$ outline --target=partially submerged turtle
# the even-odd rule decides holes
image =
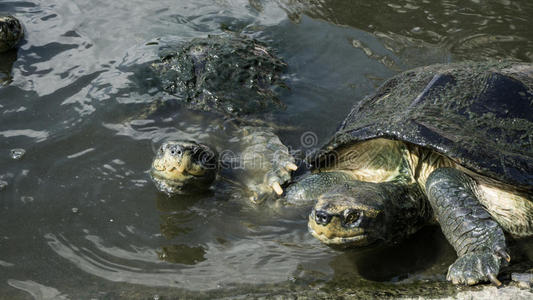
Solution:
[[[11,72],[13,64],[17,58],[17,54],[16,51],[7,51],[14,48],[22,38],[24,34],[23,29],[19,21],[15,18],[11,16],[0,16],[0,87],[11,81]]]
[[[156,74],[164,90],[171,94],[175,95],[188,104],[191,109],[220,112],[231,117],[256,114],[283,108],[283,104],[276,96],[275,89],[285,85],[281,77],[287,65],[276,56],[273,50],[265,44],[257,40],[234,34],[229,33],[221,35],[210,35],[205,38],[196,38],[177,47],[163,50],[161,60],[151,65]]]
[[[0,53],[7,51],[15,47],[22,38],[24,34],[24,31],[21,24],[18,19],[12,16],[0,16]]]
[[[331,140],[319,151],[308,157],[316,172],[291,186],[287,189],[287,200],[293,202],[303,199],[318,199],[309,217],[308,226],[311,234],[325,244],[340,247],[358,247],[380,242],[395,243],[432,221],[437,221],[447,239],[457,251],[458,259],[449,267],[447,279],[454,283],[471,284],[489,280],[499,285],[497,277],[501,264],[510,261],[504,231],[515,237],[533,236],[533,65],[491,62],[434,65],[405,72],[387,81],[374,94],[355,105]]]
[[[239,161],[236,165],[244,173],[241,180],[251,193],[251,199],[258,202],[275,193],[282,194],[281,186],[290,179],[290,172],[296,169],[294,159],[275,133],[271,125],[258,117],[264,113],[283,108],[282,104],[276,96],[275,89],[284,86],[281,76],[287,65],[273,54],[273,50],[261,42],[247,37],[230,34],[212,35],[205,38],[197,38],[166,51],[161,60],[151,65],[156,76],[166,91],[174,95],[191,109],[214,112],[221,115],[223,119],[230,119],[236,125],[240,146]],[[202,143],[186,140],[166,141],[160,147],[152,163],[151,176],[158,189],[168,194],[194,193],[207,189],[215,179],[220,167],[219,158],[216,150]]]

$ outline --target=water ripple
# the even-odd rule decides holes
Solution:
[[[20,290],[22,290],[30,294],[34,299],[45,300],[65,300],[70,299],[68,296],[63,294],[55,288],[46,286],[38,283],[31,280],[21,281],[22,280],[9,279],[7,282],[9,285]]]
[[[101,255],[85,247],[81,248],[70,244],[64,236],[49,233],[44,236],[50,248],[57,254],[71,263],[84,272],[112,281],[163,287],[177,287],[195,290],[215,289],[225,286],[241,283],[254,283],[252,284],[285,282],[298,271],[298,261],[286,259],[282,250],[276,253],[265,254],[263,250],[280,246],[274,241],[263,241],[259,243],[251,243],[245,240],[234,242],[230,248],[209,243],[206,255],[207,260],[196,264],[193,268],[183,265],[169,264],[160,262],[155,264],[151,260],[136,253],[127,253],[127,251],[110,248],[96,249]],[[133,267],[124,263],[124,258],[129,265],[132,257],[136,260],[153,263],[143,265],[143,267]],[[253,262],[253,264],[243,264],[242,259]],[[154,255],[151,250],[143,254]],[[100,242],[93,245],[100,247]]]
[[[30,138],[35,140],[35,142],[41,142],[47,139],[49,135],[50,134],[46,131],[40,131],[29,129],[20,129],[16,130],[12,130],[0,131],[0,136],[7,137],[5,138],[13,137],[22,136]]]

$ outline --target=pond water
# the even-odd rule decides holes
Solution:
[[[0,298],[11,299],[150,299],[184,297],[222,297],[321,292],[334,295],[344,288],[374,296],[447,294],[456,290],[444,281],[447,267],[456,257],[437,227],[428,227],[400,245],[360,250],[336,251],[321,244],[307,232],[308,207],[286,208],[268,204],[252,205],[235,186],[219,183],[210,195],[170,198],[156,191],[147,174],[155,150],[163,140],[179,138],[207,139],[222,149],[229,137],[212,128],[217,116],[175,107],[171,121],[142,120],[137,114],[165,94],[142,81],[147,65],[158,57],[159,47],[230,30],[252,36],[271,45],[288,65],[286,81],[290,89],[280,96],[287,108],[271,117],[280,125],[279,135],[286,144],[305,152],[316,148],[332,134],[351,106],[394,74],[416,66],[466,60],[509,59],[533,62],[533,2],[528,0],[350,1],[173,0],[149,1],[12,0],[0,2],[0,14],[14,14],[25,26],[27,36],[17,51],[0,54]],[[526,256],[532,259],[532,243],[525,242]],[[312,133],[312,142],[302,140],[303,133]]]

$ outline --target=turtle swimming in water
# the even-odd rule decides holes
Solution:
[[[160,60],[152,64],[152,70],[165,91],[176,96],[190,108],[199,111],[207,111],[222,115],[221,124],[229,119],[237,128],[236,135],[240,142],[238,167],[241,174],[239,179],[250,193],[250,198],[256,202],[283,192],[281,186],[288,182],[291,172],[297,168],[288,148],[281,142],[270,123],[257,117],[267,112],[283,108],[283,104],[276,96],[276,88],[284,87],[282,74],[286,67],[285,63],[274,55],[274,51],[265,44],[254,39],[234,34],[223,34],[193,39],[174,48],[165,50]],[[189,140],[165,141],[160,147],[152,163],[150,174],[158,189],[170,195],[204,191],[213,183],[221,166],[216,149],[199,142]],[[162,109],[156,107],[155,114]]]
[[[0,16],[0,87],[11,81],[11,72],[13,64],[17,58],[17,50],[10,51],[17,45],[24,35],[24,32],[20,22],[15,18],[11,16]]]
[[[510,261],[504,232],[518,238],[533,236],[533,64],[494,62],[438,64],[407,71],[385,82],[375,93],[355,105],[332,138],[319,150],[307,157],[307,161],[313,166],[314,172],[286,189],[287,201],[294,202],[307,199],[318,199],[309,217],[308,226],[310,233],[325,244],[335,247],[357,247],[370,245],[377,242],[395,243],[429,223],[437,221],[446,238],[456,251],[459,258],[448,268],[447,279],[456,284],[473,284],[490,281],[497,285],[501,284],[497,278],[501,266]]]
[[[21,24],[19,20],[12,16],[0,16],[0,53],[7,51],[15,47],[18,43],[24,36],[24,31]]]

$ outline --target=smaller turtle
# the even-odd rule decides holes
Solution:
[[[285,86],[281,76],[286,67],[285,63],[274,55],[274,51],[266,45],[254,39],[233,34],[223,34],[194,39],[171,49],[167,49],[160,60],[152,64],[152,68],[163,89],[194,110],[211,112],[221,116],[219,124],[209,124],[213,127],[235,127],[234,136],[240,143],[236,162],[219,162],[217,151],[204,143],[190,140],[167,141],[161,145],[152,163],[151,176],[158,189],[168,194],[198,193],[207,190],[216,178],[221,166],[234,169],[232,181],[242,183],[250,193],[250,198],[255,202],[262,201],[271,196],[282,193],[282,187],[290,178],[290,172],[297,168],[289,151],[274,132],[277,126],[261,118],[267,113],[284,107],[276,96],[276,88]],[[155,111],[166,110],[163,106]],[[225,126],[229,123],[235,126]]]
[[[24,31],[22,26],[18,19],[12,16],[0,16],[0,53],[7,51],[15,47],[24,36]]]
[[[395,243],[433,221],[438,222],[445,236],[457,252],[458,258],[449,268],[447,278],[454,283],[470,285],[485,281],[501,284],[497,278],[501,265],[510,261],[504,231],[515,237],[533,236],[533,65],[495,62],[469,63],[429,66],[405,72],[387,81],[374,94],[355,105],[334,136],[323,148],[308,157],[316,172],[287,188],[287,200],[293,202],[309,199],[318,199],[309,217],[308,226],[311,234],[325,244],[337,247],[360,247],[378,242]]]

